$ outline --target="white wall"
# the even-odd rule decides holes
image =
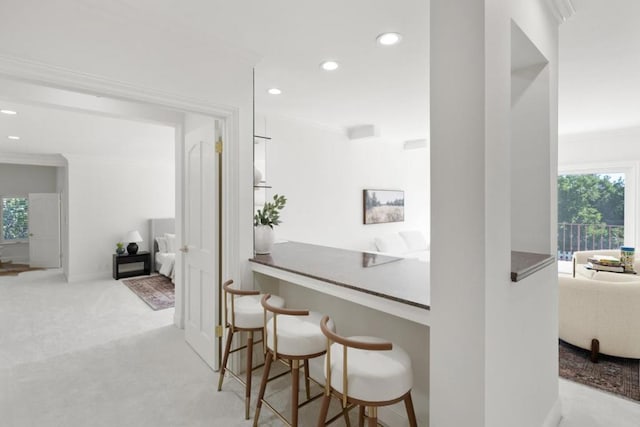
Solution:
[[[65,155],[68,161],[69,181],[69,272],[68,276],[69,282],[99,277],[110,277],[112,266],[112,256],[115,252],[116,243],[123,240],[124,235],[131,230],[138,230],[144,239],[139,245],[140,250],[148,250],[150,243],[148,227],[148,218],[174,217],[175,208],[175,170],[172,155],[164,162],[145,162],[140,159],[119,159],[84,156]],[[172,146],[174,141],[170,138],[162,144]]]
[[[27,165],[0,163],[0,195],[5,196],[12,196],[27,197],[29,193],[52,193],[57,192],[57,167]],[[28,263],[29,259],[29,243],[17,243],[5,246],[2,252],[2,258],[11,260],[17,262]]]
[[[541,231],[550,236],[555,224],[555,174],[557,158],[557,22],[552,18],[546,1],[502,0],[492,2],[432,0],[431,5],[431,221],[431,299],[432,307],[430,391],[430,426],[435,427],[461,426],[490,427],[538,427],[559,422],[557,347],[557,273],[554,267],[547,268],[518,283],[510,282],[512,240],[511,231],[511,211],[520,207],[511,198],[512,175],[511,94],[511,20],[517,24],[549,62],[549,86],[547,103],[540,106],[548,120],[549,132],[536,142],[542,146],[539,151],[548,153],[545,167],[532,172],[527,179],[540,183],[532,197],[549,207],[542,213],[549,229]],[[447,176],[446,185],[437,185],[436,178]]]
[[[273,186],[267,193],[269,200],[275,193],[286,195],[288,202],[281,216],[283,222],[276,230],[277,238],[350,249],[374,249],[373,237],[408,229],[421,229],[428,235],[429,214],[428,195],[429,182],[428,159],[428,149],[404,150],[402,142],[349,140],[344,133],[296,120],[275,116],[267,116],[256,121],[256,132],[273,138],[266,143],[267,157],[266,174],[267,184]],[[405,222],[363,225],[363,189],[389,189],[405,191]],[[262,190],[257,190],[256,195],[258,199]]]
[[[0,56],[35,69],[33,79],[46,82],[61,72],[65,86],[73,88],[77,83],[63,73],[69,70],[100,84],[104,78],[109,84],[117,82],[140,93],[148,94],[150,103],[159,94],[164,94],[178,103],[183,100],[210,110],[214,106],[231,107],[237,114],[229,124],[229,134],[233,136],[232,142],[245,141],[237,149],[236,163],[228,168],[233,188],[227,217],[238,218],[240,227],[229,232],[237,241],[235,259],[242,260],[226,274],[238,279],[243,271],[245,281],[251,282],[251,276],[245,267],[253,251],[252,202],[252,95],[253,67],[258,59],[255,55],[231,49],[226,44],[200,36],[198,32],[191,33],[158,26],[151,11],[133,5],[127,14],[121,4],[93,1],[60,0],[54,3],[26,0],[4,5],[0,20],[0,28],[12,37],[0,38]],[[8,75],[26,79],[23,71]],[[178,179],[176,197],[180,199],[181,184]],[[182,164],[178,161],[176,172],[181,176]],[[41,42],[45,34],[48,43]]]

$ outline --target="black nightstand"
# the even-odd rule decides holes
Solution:
[[[113,278],[117,280],[123,278],[144,275],[150,275],[151,271],[151,260],[150,253],[146,251],[141,251],[134,255],[125,254],[121,255],[113,254]]]

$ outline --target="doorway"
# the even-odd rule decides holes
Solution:
[[[211,139],[228,137],[234,133],[224,131],[226,122],[234,119],[235,111],[202,107],[160,96],[152,104],[147,101],[148,94],[130,89],[128,98],[121,96],[110,98],[103,85],[92,95],[69,88],[63,89],[46,85],[39,86],[9,79],[0,79],[2,84],[11,85],[13,95],[26,88],[23,102],[50,106],[75,111],[85,111],[96,115],[118,116],[120,111],[148,123],[161,123],[172,128],[174,144],[173,150],[174,154],[175,182],[173,189],[175,193],[175,211],[177,240],[183,248],[190,245],[186,240],[188,231],[186,226],[187,216],[186,195],[189,191],[187,161],[185,153],[185,142],[188,131],[188,116],[194,114],[207,118],[218,132],[211,135]],[[194,293],[187,294],[191,280],[190,270],[183,267],[188,256],[186,251],[176,255],[176,306],[174,323],[184,329],[188,310],[186,303],[207,300],[207,304],[200,313],[206,321],[199,325],[200,331],[208,330],[213,332],[220,323],[219,308],[219,293],[214,291],[219,287],[221,274],[233,265],[233,255],[229,256],[225,263],[211,272],[216,276],[209,291],[213,299],[201,294],[189,299]],[[74,262],[74,252],[85,250],[74,244],[74,220],[73,203],[69,204],[69,189],[72,182],[79,182],[78,174],[92,167],[76,162],[79,167],[70,166],[63,196],[63,204],[70,208],[69,215],[63,219],[62,241],[66,247],[62,254],[68,254],[66,267],[71,271],[77,266]],[[219,362],[219,340],[210,336],[205,347],[190,343],[201,357],[211,366],[215,368]],[[121,163],[115,160],[111,165],[116,172],[108,185],[115,186],[122,182],[122,190],[151,191],[145,186],[136,185],[136,176],[118,176],[117,171]],[[203,181],[202,193],[215,194],[220,189],[220,199],[227,201],[227,188],[234,182],[219,187],[216,179]],[[219,220],[219,216],[199,229],[203,237],[223,229],[214,222]],[[215,244],[215,256],[222,252],[219,247],[230,248],[228,233],[219,232],[217,238],[220,243],[224,238],[225,244]],[[75,100],[75,104],[57,104],[50,99]],[[145,159],[140,159],[137,166],[144,168]],[[94,242],[87,240],[85,247],[92,247]],[[220,264],[219,257],[208,264]],[[222,162],[231,163],[227,156]],[[73,96],[54,96],[73,93]],[[96,104],[96,92],[100,101]],[[65,158],[75,160],[72,155]],[[230,156],[236,151],[229,150]],[[126,204],[119,209],[126,209]]]

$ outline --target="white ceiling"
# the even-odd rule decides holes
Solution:
[[[0,109],[18,111],[17,115],[0,114],[0,152],[28,154],[67,154],[99,156],[132,160],[140,159],[156,161],[172,162],[174,157],[174,128],[172,127],[102,116],[98,115],[11,102],[0,99]],[[20,140],[8,140],[7,135],[20,135]]]
[[[192,0],[176,7],[174,0],[120,0],[120,8],[124,2],[156,25],[174,25],[200,37],[252,52],[262,58],[256,68],[256,107],[258,111],[294,117],[338,129],[361,124],[374,124],[379,128],[382,138],[397,141],[428,137],[428,1],[424,0],[327,0],[316,2],[286,0],[234,1]],[[560,27],[559,130],[562,134],[640,125],[640,0],[570,0],[577,12]],[[375,36],[386,31],[398,31],[404,36],[399,46],[384,48],[376,45]],[[336,59],[343,66],[338,70],[328,74],[317,67],[324,59]],[[267,95],[266,90],[274,85],[284,92],[278,96]]]
[[[316,2],[286,0],[252,1],[192,0],[176,5],[175,0],[122,0],[106,3],[101,0],[76,0],[108,13],[120,15],[143,28],[150,25],[171,30],[171,38],[179,34],[257,54],[261,59],[256,68],[256,108],[259,112],[289,116],[340,130],[354,125],[373,124],[377,126],[383,140],[398,141],[426,138],[428,134],[428,2],[424,0],[406,0],[398,2],[383,0],[327,0]],[[640,126],[640,25],[640,0],[572,0],[577,13],[560,27],[559,133],[571,133],[610,128]],[[98,154],[114,151],[114,142],[130,139],[121,150],[136,150],[136,155],[143,155],[149,143],[173,131],[168,128],[64,111],[58,111],[32,106],[15,106],[23,111],[16,117],[0,116],[0,151],[43,152],[83,152],[95,149]],[[402,42],[393,48],[376,45],[375,37],[384,31],[398,31],[404,36]],[[342,68],[332,73],[321,70],[318,64],[327,59],[337,60]],[[19,143],[6,140],[7,133],[20,133],[23,138]],[[266,90],[274,85],[284,92],[278,96],[267,95]],[[79,124],[71,134],[69,123]]]
[[[560,27],[559,118],[559,130],[561,134],[576,133],[619,128],[640,126],[640,0],[572,0],[577,13]]]

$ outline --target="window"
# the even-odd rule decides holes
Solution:
[[[0,213],[2,221],[2,235],[0,240],[5,241],[12,241],[27,240],[29,236],[28,225],[28,199],[23,197],[2,197],[2,209]]]
[[[609,249],[616,249],[623,245],[625,238],[625,173],[594,173],[590,174],[574,174],[562,175],[558,177],[558,259],[570,261],[573,251]]]

